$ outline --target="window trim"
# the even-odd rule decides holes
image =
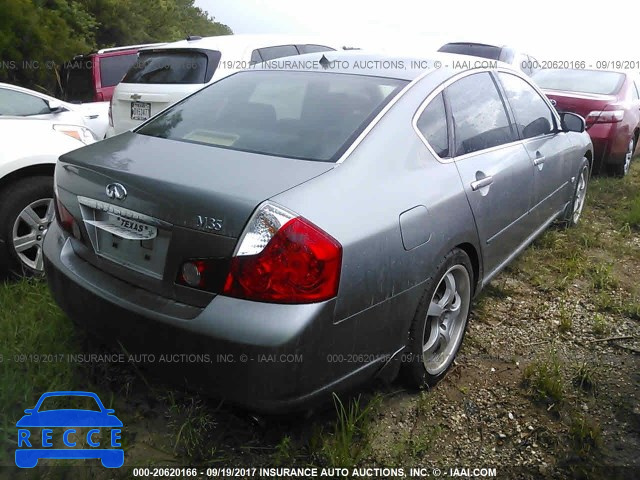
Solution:
[[[452,141],[454,136],[451,126],[452,126],[450,119],[451,119],[450,108],[444,90],[431,99],[431,101],[427,102],[421,112],[417,117],[416,124],[416,131],[423,142],[428,146],[430,150],[436,157],[446,159],[452,158],[451,154],[445,157],[439,157],[422,132],[417,125],[424,112],[439,95],[442,94],[442,101],[444,110],[446,126],[447,144],[448,152],[452,153],[452,144],[456,143]]]
[[[445,90],[448,86],[465,77],[471,75],[484,72],[502,72],[512,74],[526,81],[531,85],[534,89],[543,99],[552,112],[552,114],[556,121],[556,125],[560,125],[560,121],[558,113],[553,109],[549,100],[541,91],[538,87],[532,84],[526,79],[524,75],[514,70],[502,67],[496,68],[482,68],[467,70],[448,78],[433,89],[425,99],[419,106],[413,115],[411,123],[414,131],[425,146],[438,162],[445,164],[463,160],[469,157],[473,157],[480,153],[486,153],[517,144],[524,144],[522,138],[512,142],[458,156],[444,158],[440,158],[422,135],[417,127],[417,120],[427,106],[437,95]],[[445,107],[447,108],[446,94],[445,96]],[[447,117],[447,123],[451,119]]]

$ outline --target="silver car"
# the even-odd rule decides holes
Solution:
[[[182,100],[134,130],[62,156],[56,168],[56,219],[44,243],[48,283],[57,301],[73,320],[103,338],[116,338],[130,351],[152,354],[155,368],[237,403],[262,411],[281,411],[306,406],[378,376],[389,381],[402,369],[411,386],[434,385],[447,371],[461,345],[473,296],[556,219],[570,226],[578,222],[584,203],[593,150],[581,116],[559,113],[526,77],[507,67],[463,71],[446,68],[447,54],[435,60],[381,57],[358,52],[327,52],[271,62],[227,77]]]

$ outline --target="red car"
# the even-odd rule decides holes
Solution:
[[[79,55],[66,62],[62,66],[60,78],[61,88],[60,96],[64,101],[76,103],[110,101],[115,87],[122,79],[125,74],[137,59],[138,50],[144,47],[165,45],[161,44],[151,44],[102,49],[95,53],[87,55]]]
[[[637,145],[640,131],[640,82],[632,73],[600,70],[563,70],[542,70],[535,73],[533,78],[555,105],[558,111],[569,111],[583,116],[594,147],[594,172],[606,170],[613,175],[626,176]]]

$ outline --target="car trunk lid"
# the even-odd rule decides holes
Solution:
[[[616,101],[616,97],[611,95],[606,95],[582,93],[556,90],[543,90],[547,97],[556,102],[555,106],[558,111],[564,111],[579,114],[587,120],[589,125],[595,121],[595,118],[588,119],[590,113],[594,111],[600,111],[605,110],[607,106]]]
[[[130,133],[126,133],[62,156],[56,173],[58,197],[83,228],[81,243],[98,256],[124,267],[119,276],[125,280],[130,280],[141,274],[158,281],[149,285],[149,289],[172,295],[167,289],[174,281],[181,265],[187,258],[216,258],[227,259],[232,255],[235,244],[251,214],[261,202],[332,169],[334,163],[307,161],[257,154]],[[124,228],[124,234],[117,234],[120,227]]]

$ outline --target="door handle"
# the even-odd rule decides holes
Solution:
[[[538,166],[544,164],[545,160],[545,158],[544,156],[540,156],[540,157],[535,158],[533,162],[535,166]]]
[[[483,178],[472,182],[471,183],[471,190],[476,191],[484,187],[491,185],[493,182],[493,177],[491,176],[487,176]]]

